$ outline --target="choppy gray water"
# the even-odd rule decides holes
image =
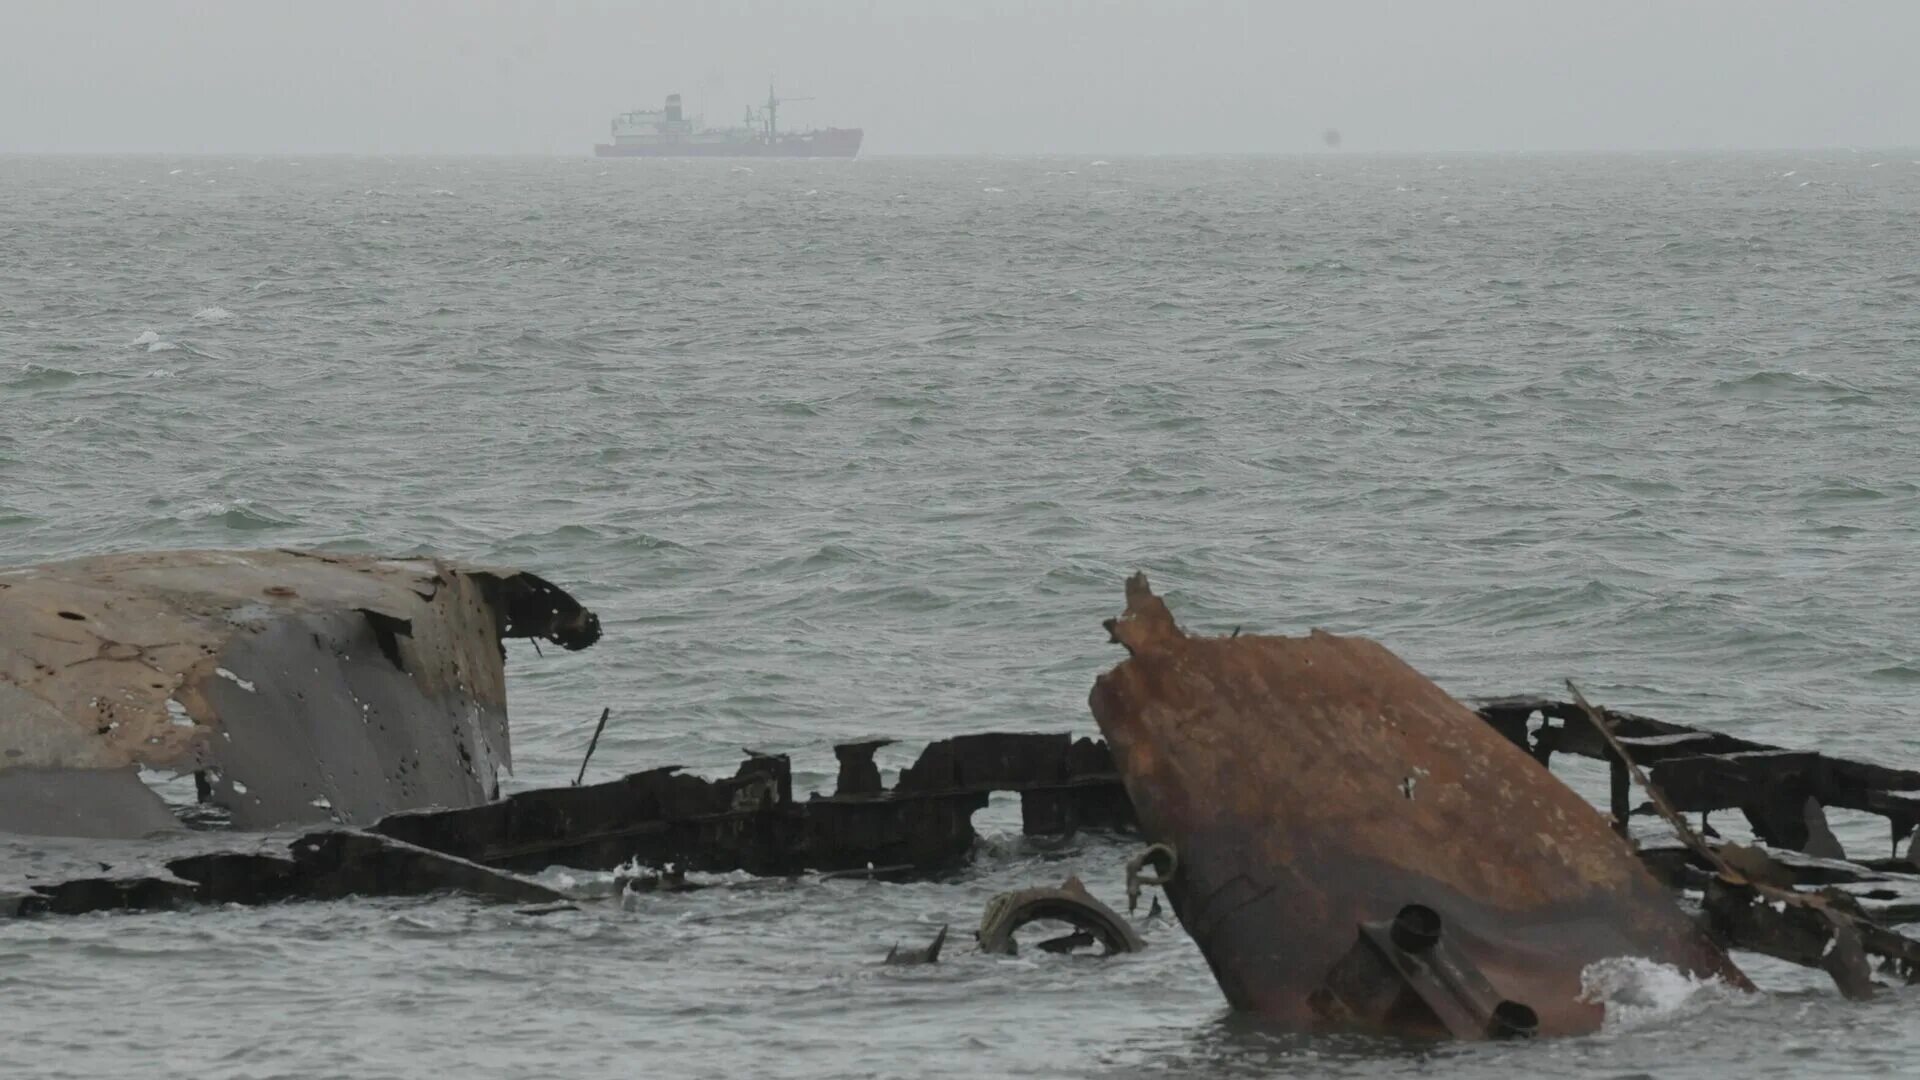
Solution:
[[[526,566],[571,588],[606,619],[605,641],[583,655],[511,656],[517,786],[569,779],[601,705],[615,708],[595,774],[672,762],[730,771],[742,746],[794,752],[800,788],[828,785],[832,741],[884,733],[905,742],[988,729],[1091,730],[1084,694],[1115,653],[1101,630],[1128,571],[1146,569],[1189,626],[1293,631],[1316,625],[1379,637],[1459,696],[1549,690],[1570,675],[1606,703],[1791,744],[1920,764],[1913,705],[1920,692],[1920,152],[1724,156],[854,161],[850,163],[416,159],[0,158],[0,564],[140,547],[297,545],[447,554]],[[1820,979],[1743,958],[1772,992],[1743,999],[1646,971],[1620,979],[1616,1028],[1592,1039],[1427,1053],[1274,1036],[1230,1020],[1197,953],[1175,927],[1152,931],[1150,952],[1105,964],[1067,958],[984,959],[958,947],[934,970],[877,967],[888,944],[973,924],[987,895],[1075,870],[1116,900],[1123,847],[1095,840],[1054,850],[1021,841],[1014,810],[982,813],[989,846],[958,881],[910,885],[756,882],[537,919],[467,900],[322,904],[0,924],[0,1075],[468,1077],[1425,1074],[1600,1077],[1899,1073],[1918,1049],[1908,992],[1847,1006]],[[1841,839],[1870,850],[1886,839],[1861,821],[1839,821]]]

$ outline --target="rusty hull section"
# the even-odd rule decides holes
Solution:
[[[1399,1034],[1449,1034],[1444,1028],[1383,1016],[1331,1016],[1312,1002],[1366,925],[1388,923],[1410,904],[1436,912],[1453,955],[1476,970],[1502,999],[1531,1007],[1543,1035],[1597,1030],[1603,1010],[1580,1000],[1582,968],[1605,957],[1640,956],[1746,987],[1745,977],[1640,864],[1603,815],[1478,717],[1376,642],[1316,632],[1307,637],[1189,638],[1141,575],[1128,582],[1126,613],[1107,627],[1132,655],[1098,680],[1089,699],[1148,839],[1172,846],[1179,862],[1166,891],[1181,922],[1199,945],[1229,1003],[1296,1030],[1368,1026]]]
[[[234,827],[369,823],[403,808],[477,805],[497,795],[497,770],[510,764],[502,638],[535,635],[577,650],[598,639],[598,620],[563,591],[532,574],[462,567],[435,559],[386,559],[277,550],[162,552],[106,556],[0,571],[0,832],[130,838],[177,826],[173,813],[140,779],[140,769],[198,774],[202,801],[227,812]]]

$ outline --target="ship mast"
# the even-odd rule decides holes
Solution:
[[[783,102],[794,102],[815,100],[810,97],[780,99],[776,97],[772,80],[770,78],[768,96],[765,108],[766,114],[766,136],[769,143],[773,142],[777,137],[777,114],[778,106]]]

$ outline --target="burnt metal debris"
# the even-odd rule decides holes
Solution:
[[[928,745],[891,788],[877,789],[876,740],[836,748],[853,790],[796,799],[787,755],[750,753],[732,776],[710,779],[683,774],[677,766],[651,769],[601,783],[531,790],[478,806],[398,812],[355,832],[328,830],[318,835],[367,836],[369,845],[348,854],[383,855],[381,841],[513,876],[554,866],[611,871],[630,865],[664,868],[660,875],[630,874],[623,887],[635,892],[683,889],[687,872],[744,871],[755,875],[901,878],[934,876],[964,866],[978,839],[970,818],[996,792],[1016,793],[1022,799],[1024,832],[1058,837],[1083,829],[1127,830],[1133,827],[1132,810],[1103,742],[1064,734],[990,733],[954,737]],[[280,857],[263,858],[255,841],[235,851],[218,850],[220,839],[242,833],[193,832],[194,855],[166,860],[164,837],[76,878],[92,883],[51,907],[42,898],[65,887],[60,872],[0,881],[0,915],[85,910],[90,897],[102,908],[172,907],[193,901],[250,903],[336,895],[340,874],[322,880],[288,873]],[[375,867],[352,879],[362,895],[421,892],[420,875],[400,875],[386,888]]]
[[[1682,845],[1644,850],[1641,855],[1673,886],[1698,889],[1706,926],[1722,942],[1828,971],[1845,997],[1860,999],[1875,993],[1871,964],[1909,983],[1920,981],[1920,942],[1888,929],[1885,923],[1920,918],[1914,895],[1912,858],[1881,860],[1880,869],[1846,862],[1821,810],[1821,798],[1888,818],[1894,847],[1914,830],[1903,789],[1920,785],[1919,774],[1771,747],[1592,706],[1575,691],[1573,703],[1541,699],[1501,699],[1483,706],[1482,717],[1546,764],[1542,746],[1598,755],[1610,764],[1612,817],[1623,834],[1633,812],[1623,776],[1647,790],[1654,811],[1669,822]],[[1757,835],[1780,848],[1710,842],[1687,825],[1681,811],[1729,808],[1740,807]],[[1794,824],[1787,809],[1797,801],[1802,809],[1798,829],[1786,837],[1774,830]],[[1663,763],[1669,778],[1684,776],[1679,800],[1660,781]],[[1641,761],[1667,756],[1648,777]],[[1542,717],[1540,728],[1530,729],[1531,716]]]
[[[942,925],[928,945],[922,948],[903,951],[897,942],[883,959],[884,964],[895,966],[917,966],[938,963],[948,934],[948,925]]]
[[[599,620],[561,589],[530,573],[459,566],[432,558],[392,559],[277,550],[164,552],[105,556],[0,571],[0,831],[133,838],[177,825],[164,802],[141,781],[141,768],[194,773],[202,799],[245,829],[297,824],[367,824],[397,809],[480,804],[498,795],[497,770],[510,764],[502,639],[540,636],[571,650],[585,648],[599,638]]]

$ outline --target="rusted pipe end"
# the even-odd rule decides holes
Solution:
[[[1493,1010],[1488,1026],[1488,1037],[1494,1039],[1518,1039],[1531,1038],[1538,1034],[1539,1019],[1534,1009],[1521,1003],[1503,999]]]
[[[1405,952],[1412,954],[1424,953],[1438,943],[1442,930],[1442,919],[1436,911],[1423,905],[1410,904],[1401,908],[1394,918],[1390,932],[1393,943]]]

